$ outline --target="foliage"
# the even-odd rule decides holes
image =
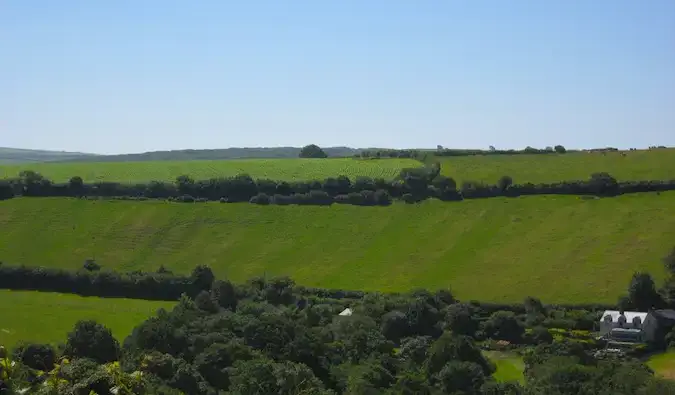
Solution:
[[[544,332],[568,334],[559,341],[522,349],[526,380],[523,387],[516,383],[496,382],[507,377],[519,378],[507,371],[500,355],[481,351],[474,340],[484,336],[521,341],[525,318],[536,314],[540,323],[557,316],[570,320],[572,328],[595,310],[579,315],[581,305],[574,308],[546,305],[531,297],[518,306],[458,302],[450,292],[418,290],[403,294],[389,294],[312,289],[298,286],[288,277],[254,278],[241,286],[217,280],[208,266],[201,265],[194,269],[190,277],[195,300],[184,294],[171,312],[163,310],[136,327],[120,349],[109,329],[93,321],[79,321],[68,335],[62,352],[43,345],[22,345],[15,350],[18,366],[11,373],[12,388],[28,388],[39,394],[117,393],[122,394],[171,394],[180,392],[198,395],[222,393],[339,394],[433,394],[448,393],[481,395],[496,394],[583,394],[648,393],[668,387],[652,377],[647,367],[631,360],[596,360],[592,353],[595,343],[586,347],[572,340],[589,336],[589,331],[534,328],[527,334],[532,338],[541,338]],[[44,361],[46,356],[53,367],[38,371],[36,361]],[[475,332],[470,336],[454,333],[452,327]],[[338,316],[347,305],[354,311],[351,316]],[[503,370],[498,377],[496,365]],[[489,358],[499,358],[497,365]]]
[[[90,320],[77,322],[73,331],[68,334],[64,350],[64,354],[70,357],[79,358],[88,358],[100,363],[105,363],[117,360],[119,356],[120,348],[118,341],[113,336],[111,331],[102,325]]]
[[[305,146],[300,150],[299,156],[301,158],[327,158],[328,156],[320,147],[314,144],[309,145]]]

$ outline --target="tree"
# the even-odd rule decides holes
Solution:
[[[479,326],[479,321],[473,318],[471,306],[467,304],[458,303],[448,306],[446,313],[446,328],[457,334],[470,336],[474,336]]]
[[[533,328],[529,336],[535,344],[539,344],[543,344],[541,343],[548,344],[553,341],[553,335],[549,332],[547,328],[539,326],[534,328]]]
[[[94,259],[86,259],[84,265],[83,263],[83,268],[89,272],[100,271],[101,267],[100,265],[96,263]]]
[[[299,158],[327,158],[328,156],[320,147],[314,144],[310,144],[302,148],[299,154]]]
[[[52,346],[47,344],[29,344],[18,346],[14,351],[14,355],[24,364],[30,368],[44,371],[48,371],[52,369],[56,361],[56,352]]]
[[[204,265],[197,265],[193,270],[190,278],[192,283],[193,289],[193,295],[197,294],[201,291],[206,291],[210,290],[214,281],[215,277],[212,271],[208,266]]]
[[[566,148],[564,146],[560,145],[556,145],[554,148],[555,152],[559,153],[561,154],[566,153]]]
[[[84,189],[84,183],[82,178],[78,176],[75,176],[70,178],[68,185],[68,187],[72,192],[73,193],[78,195],[82,193]]]
[[[120,352],[120,347],[118,342],[113,336],[110,330],[104,326],[92,320],[78,321],[75,325],[74,330],[68,334],[66,345],[64,351],[64,355],[79,358],[89,358],[101,364],[117,360]]]
[[[480,350],[468,336],[456,336],[450,332],[446,332],[433,343],[428,352],[428,357],[425,366],[428,374],[435,374],[441,371],[447,362],[451,360],[456,360],[476,363],[481,367],[485,375],[489,375],[494,371],[494,367],[484,356]]]
[[[499,179],[498,184],[498,188],[503,191],[506,191],[513,183],[513,179],[509,176],[503,176]]]
[[[212,385],[218,389],[227,390],[229,386],[229,368],[237,361],[245,361],[253,358],[255,354],[251,348],[238,341],[233,340],[226,344],[220,343],[213,343],[195,358],[195,366],[202,376]]]
[[[224,308],[234,310],[237,304],[237,299],[236,292],[234,286],[230,281],[224,280],[218,280],[213,283],[212,290],[215,299],[220,306]]]
[[[647,273],[636,272],[632,278],[629,287],[629,297],[631,302],[638,311],[646,311],[651,308],[660,307],[662,304],[662,300],[660,296],[656,291],[655,284],[651,276]]]
[[[324,389],[322,384],[306,365],[287,362],[278,363],[265,359],[254,359],[246,361],[237,361],[230,374],[231,379],[230,392],[238,394],[268,394],[291,395],[299,394],[314,395],[327,395],[332,393]]]
[[[667,256],[663,258],[663,262],[665,267],[669,273],[674,274],[675,274],[675,246]]]
[[[192,188],[194,187],[195,181],[190,177],[186,175],[181,175],[176,178],[175,183],[176,186],[179,192],[179,193],[184,194],[183,195],[192,193]]]
[[[449,394],[461,393],[464,394],[476,394],[485,381],[485,376],[480,365],[472,362],[458,361],[449,361],[438,374],[436,378],[440,383],[444,393]]]
[[[196,297],[195,300],[195,304],[200,310],[205,311],[211,313],[216,313],[218,310],[218,304],[213,298],[210,292],[202,290]]]
[[[408,362],[411,366],[418,367],[422,365],[426,359],[429,346],[434,342],[430,336],[417,336],[403,339],[400,346],[399,355],[402,359]]]
[[[491,315],[489,319],[483,323],[483,330],[487,336],[494,339],[505,340],[512,342],[518,342],[521,340],[525,330],[521,323],[517,319],[514,313],[510,311],[497,311]]]

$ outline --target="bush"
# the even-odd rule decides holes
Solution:
[[[91,321],[78,321],[75,325],[74,330],[68,334],[64,351],[64,355],[77,358],[86,358],[91,359],[99,363],[105,363],[117,360],[120,354],[120,348],[119,344],[112,334],[110,330],[102,325],[90,320]]]
[[[101,268],[102,267],[98,264],[92,259],[87,259],[82,267],[86,270],[90,272],[99,271]]]
[[[258,195],[252,197],[249,202],[253,204],[264,205],[268,205],[272,202],[270,198],[267,194],[263,193],[256,194]]]
[[[14,351],[14,358],[18,360],[30,368],[45,371],[51,370],[56,362],[56,351],[51,345],[45,344],[26,344],[17,346]]]

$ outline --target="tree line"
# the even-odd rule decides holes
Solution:
[[[245,174],[232,177],[195,180],[186,175],[179,176],[173,183],[156,181],[138,184],[111,182],[85,183],[80,176],[74,176],[66,183],[55,183],[35,171],[22,171],[17,178],[0,181],[0,200],[7,199],[17,196],[54,197],[62,196],[75,197],[123,197],[139,199],[170,199],[181,202],[220,201],[224,203],[245,202],[264,205],[269,204],[330,205],[335,203],[368,206],[387,206],[396,198],[410,204],[431,198],[447,201],[459,201],[466,199],[551,194],[609,196],[641,192],[657,192],[675,190],[675,180],[618,181],[608,173],[594,173],[586,180],[534,184],[530,183],[516,184],[511,176],[503,176],[494,184],[466,181],[459,185],[453,178],[441,175],[439,162],[424,167],[403,169],[395,179],[389,181],[379,178],[358,177],[353,180],[345,176],[331,177],[321,181],[276,181],[268,179],[255,179]]]
[[[0,364],[0,390],[37,394],[139,394],[186,394],[205,395],[230,394],[344,394],[567,395],[666,394],[675,392],[675,383],[657,378],[631,351],[622,356],[604,352],[604,343],[591,335],[592,326],[599,318],[599,312],[545,306],[535,298],[527,298],[516,312],[458,301],[449,290],[430,291],[418,290],[403,294],[363,293],[359,298],[333,298],[327,295],[309,294],[287,277],[268,279],[258,277],[239,285],[214,278],[204,266],[200,275],[191,275],[199,285],[190,296],[184,295],[171,311],[162,310],[141,324],[120,344],[109,329],[93,321],[79,321],[59,348],[43,344],[21,343],[12,351],[0,349],[0,358],[13,363]],[[524,359],[524,382],[499,382],[494,379],[495,365],[481,350],[503,347]],[[352,315],[338,315],[346,308],[351,308]]]
[[[500,150],[491,146],[489,150],[477,149],[453,149],[445,148],[439,145],[436,150],[394,149],[366,149],[354,154],[354,157],[361,158],[406,158],[421,159],[430,155],[443,157],[448,156],[467,156],[490,155],[510,155],[533,154],[563,154],[569,151],[564,146],[558,145],[541,149],[534,148],[529,146],[521,150],[507,149],[509,150]]]

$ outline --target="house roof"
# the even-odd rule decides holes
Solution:
[[[352,310],[349,308],[347,308],[340,313],[338,314],[341,316],[351,316],[352,314]]]
[[[648,313],[644,312],[638,312],[624,311],[623,314],[625,316],[628,323],[631,323],[634,318],[639,317],[643,323],[647,317]],[[606,310],[600,318],[600,322],[604,322],[604,318],[609,314],[612,318],[612,322],[618,322],[618,319],[621,314],[621,311]]]
[[[663,318],[670,320],[675,320],[675,310],[669,309],[659,309],[661,310],[656,310],[654,311],[654,315],[658,317]]]

